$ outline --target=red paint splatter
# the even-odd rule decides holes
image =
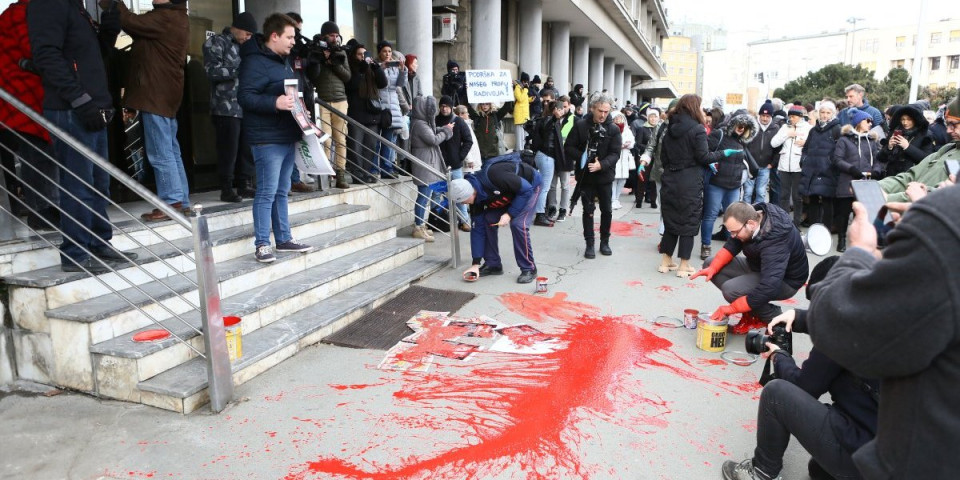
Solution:
[[[469,375],[451,375],[440,372],[416,376],[417,382],[408,382],[393,395],[397,402],[411,403],[419,418],[429,411],[447,411],[447,423],[439,428],[462,430],[463,443],[431,456],[409,456],[392,463],[365,461],[361,466],[339,458],[322,458],[293,467],[285,479],[325,478],[331,475],[370,479],[428,478],[491,478],[510,468],[520,468],[525,478],[542,479],[565,478],[588,478],[606,472],[610,467],[590,467],[582,464],[576,447],[590,440],[577,424],[593,415],[617,423],[616,412],[628,408],[643,408],[636,417],[648,428],[665,428],[668,424],[664,416],[671,411],[663,399],[637,392],[636,384],[625,381],[633,367],[665,370],[703,384],[709,388],[741,394],[751,394],[759,387],[754,383],[739,385],[706,377],[688,361],[670,351],[672,342],[645,329],[613,317],[598,318],[585,316],[554,336],[566,347],[541,355],[487,355],[498,360],[467,366]]]
[[[702,365],[719,366],[726,366],[726,362],[722,359],[698,359],[696,362]]]
[[[753,433],[756,432],[757,428],[757,420],[753,419],[755,420],[746,421],[740,424],[747,432]]]
[[[630,281],[626,282],[627,285],[631,287],[641,287],[643,286],[643,282],[639,280],[634,280],[636,281]]]
[[[387,382],[380,382],[382,383],[366,384],[355,384],[351,385],[333,384],[329,384],[328,386],[333,389],[342,391],[347,390],[360,390],[368,388],[382,386],[387,384]]]
[[[557,292],[551,297],[518,293],[509,293],[501,295],[499,299],[508,309],[529,319],[542,322],[550,318],[558,320],[573,321],[585,315],[595,315],[599,313],[599,309],[591,305],[584,303],[566,301],[568,294],[564,292]]]
[[[694,289],[701,288],[701,284],[693,283],[694,282],[689,282],[683,285],[686,288]]]
[[[676,291],[676,288],[672,286],[666,285],[662,285],[658,287],[655,288],[658,290],[665,292],[672,292]]]
[[[528,325],[519,325],[502,328],[496,331],[507,337],[515,344],[521,346],[531,346],[537,343],[551,340],[555,337],[544,333]]]

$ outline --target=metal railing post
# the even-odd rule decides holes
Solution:
[[[461,260],[460,255],[459,228],[459,212],[456,204],[453,200],[450,187],[452,179],[451,176],[451,170],[448,166],[446,173],[447,190],[446,193],[448,205],[448,220],[450,228],[451,252],[451,268],[458,268]]]
[[[16,232],[15,232],[12,206],[5,188],[0,190],[0,208],[11,213],[7,215],[0,213],[0,241],[8,241],[16,238]],[[5,173],[1,168],[0,171],[0,185],[6,186]]]
[[[206,357],[208,380],[208,391],[211,410],[216,413],[221,412],[232,399],[233,391],[232,370],[226,343],[225,332],[220,306],[220,299],[217,276],[206,216],[202,215],[202,206],[197,204],[194,208],[197,215],[190,220],[193,228],[198,291]]]

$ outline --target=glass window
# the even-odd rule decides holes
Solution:
[[[904,47],[906,42],[906,36],[900,36],[896,37],[896,43],[895,45],[897,48]]]
[[[930,57],[930,70],[932,71],[939,70],[940,68],[940,62],[941,58],[939,57]]]
[[[960,42],[960,30],[952,30],[950,33],[950,42]]]
[[[954,55],[948,57],[948,62],[950,71],[951,70],[955,70],[959,68],[960,68],[960,55]]]
[[[903,68],[904,66],[904,61],[905,60],[901,59],[899,60],[895,60],[891,62],[891,68]]]
[[[930,34],[930,45],[942,43],[941,42],[942,36],[942,32],[934,32]]]

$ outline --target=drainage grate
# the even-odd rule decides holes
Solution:
[[[421,310],[436,311],[448,311],[452,314],[475,297],[473,293],[449,290],[442,290],[416,286],[412,286],[384,304],[373,310],[339,331],[323,339],[324,343],[345,347],[387,350],[392,347],[403,338],[414,332],[405,323]]]

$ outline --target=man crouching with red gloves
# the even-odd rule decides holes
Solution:
[[[753,328],[766,327],[770,320],[781,313],[781,308],[768,302],[792,298],[808,278],[809,268],[806,251],[800,232],[795,227],[789,214],[776,205],[765,203],[752,204],[737,202],[730,205],[724,212],[723,222],[731,237],[715,256],[706,260],[701,270],[692,275],[691,279],[702,276],[718,287],[729,304],[719,307],[712,315],[712,319],[717,320],[736,313],[744,314],[740,323],[733,329],[733,333],[744,333]]]

